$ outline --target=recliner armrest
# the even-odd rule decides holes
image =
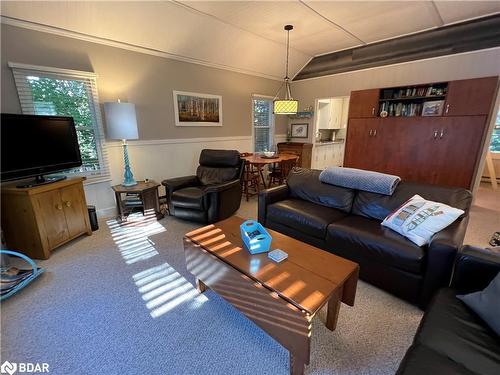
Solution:
[[[213,185],[209,185],[205,188],[205,192],[207,193],[211,193],[220,192],[230,189],[236,186],[239,186],[241,183],[239,179],[235,180],[234,180],[221,184]]]
[[[276,187],[270,188],[260,192],[258,199],[258,221],[263,225],[265,225],[267,213],[267,205],[283,200],[287,198],[289,193],[288,185],[281,185]]]
[[[457,256],[451,286],[458,291],[459,294],[465,294],[478,291],[483,290],[500,271],[500,253],[494,253],[491,251],[466,245],[460,251]]]
[[[167,192],[172,193],[173,191],[192,186],[199,186],[199,181],[197,177],[197,176],[192,175],[194,176],[187,176],[168,179],[162,181],[162,185],[164,185],[167,191]]]

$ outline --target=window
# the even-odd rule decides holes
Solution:
[[[264,97],[255,97],[252,99],[253,105],[253,132],[254,152],[272,151],[274,144],[274,126],[273,103],[272,99]]]
[[[497,114],[495,124],[492,135],[490,146],[490,151],[500,153],[500,109]]]
[[[9,63],[13,72],[23,114],[71,116],[74,120],[82,159],[82,166],[65,172],[69,175],[78,175],[92,178],[107,177],[109,174],[97,94],[96,77],[94,73],[82,72],[31,66]]]

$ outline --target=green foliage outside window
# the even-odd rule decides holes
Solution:
[[[80,172],[96,170],[100,169],[96,142],[90,101],[88,89],[84,82],[76,80],[66,80],[29,76],[27,80],[31,88],[35,112],[38,115],[49,115],[70,116],[74,118],[83,165],[72,172]]]
[[[500,152],[500,111],[499,111],[496,118],[495,127],[493,131],[492,137],[490,145],[490,151],[495,152]]]

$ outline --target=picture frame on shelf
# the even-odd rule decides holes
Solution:
[[[436,100],[434,101],[427,101],[423,103],[422,111],[421,115],[425,117],[430,116],[441,116],[443,111],[444,104],[444,100]]]
[[[218,95],[179,91],[173,91],[174,107],[175,125],[183,127],[193,127],[191,126],[205,127],[222,126],[222,96]]]
[[[308,128],[309,124],[307,123],[297,123],[289,125],[291,126],[291,137],[294,138],[308,138]]]

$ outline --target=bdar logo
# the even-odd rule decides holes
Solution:
[[[13,375],[17,370],[17,364],[15,363],[10,363],[9,361],[5,361],[0,367],[0,372],[3,374],[8,373],[9,375]]]

